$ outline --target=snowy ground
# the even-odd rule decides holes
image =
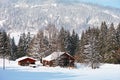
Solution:
[[[6,60],[6,68],[4,71],[2,68],[2,59],[0,59],[0,80],[120,80],[120,75],[119,77],[120,71],[120,65],[106,64],[102,65],[99,69],[94,69],[96,70],[89,68],[91,67],[86,67],[82,65],[78,65],[80,66],[76,69],[63,68],[57,67],[48,67],[40,66],[36,68],[28,67],[22,67],[16,64],[18,63],[14,61],[10,61]]]

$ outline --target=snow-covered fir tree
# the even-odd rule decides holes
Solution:
[[[107,38],[106,42],[107,44],[106,49],[107,47],[107,53],[105,55],[105,60],[106,62],[110,62],[113,61],[114,63],[113,54],[114,54],[117,49],[118,51],[118,47],[116,35],[116,31],[114,27],[114,24],[112,23],[109,28],[109,30],[107,34]]]
[[[86,30],[87,34],[84,36],[87,36],[87,42],[84,46],[84,52],[83,53],[85,57],[85,59],[84,59],[86,63],[87,63],[94,69],[99,67],[100,59],[100,54],[98,48],[98,35],[97,37],[98,33],[96,30],[98,29],[93,29],[95,28],[91,29],[89,28],[87,32]]]
[[[30,35],[29,31],[27,35],[25,33],[21,34],[19,41],[17,52],[17,58],[24,56],[26,56],[27,55],[28,47],[31,41]]]
[[[116,36],[117,40],[118,48],[120,48],[120,23],[119,23],[116,30]]]
[[[98,36],[99,40],[98,38],[99,42],[98,45],[99,43],[99,52],[102,58],[103,59],[101,59],[103,63],[105,59],[105,55],[104,57],[105,53],[107,53],[107,39],[108,27],[106,23],[107,22],[102,22],[100,28],[99,38]]]
[[[9,58],[10,52],[10,39],[6,32],[4,31],[6,30],[0,29],[0,56],[6,57]]]

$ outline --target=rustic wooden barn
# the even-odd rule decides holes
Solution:
[[[25,66],[29,66],[29,64],[35,64],[35,60],[36,61],[34,58],[25,56],[23,57],[22,57],[16,60],[18,63],[18,65]]]
[[[75,61],[74,57],[69,54],[65,52],[54,52],[48,56],[44,58],[43,59],[43,64],[44,66],[48,65],[51,66],[55,66],[68,67],[74,67],[74,61]]]

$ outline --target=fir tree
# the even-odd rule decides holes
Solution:
[[[63,27],[62,27],[59,33],[58,38],[58,42],[59,50],[63,52],[65,51],[65,41],[66,37],[65,39],[66,33],[66,32]]]
[[[43,31],[39,30],[37,34],[37,35],[34,36],[31,41],[28,47],[27,54],[27,55],[36,57],[37,56],[42,56],[41,52],[42,53],[43,53],[48,50],[50,49],[48,39],[47,37],[44,37]]]
[[[69,43],[69,47],[68,45],[69,51],[69,53],[73,56],[74,56],[78,49],[79,45],[79,40],[78,33],[77,35],[73,29],[73,31],[72,36],[71,36],[69,40],[70,40]]]
[[[24,32],[23,34],[21,34],[19,41],[17,54],[17,58],[21,57],[26,56],[26,36]]]
[[[84,46],[86,42],[85,36],[85,32],[83,31],[81,35],[81,39],[80,40],[78,53],[75,55],[77,56],[75,56],[77,61],[83,63],[85,58],[84,53]]]
[[[84,45],[84,50],[85,62],[89,63],[92,68],[94,69],[99,67],[100,59],[100,55],[98,49],[98,35],[97,37],[98,33],[97,29],[93,29],[95,28],[91,29],[89,28],[88,32],[87,30],[87,35],[85,36],[88,36],[87,40],[87,44]]]
[[[103,60],[100,62],[104,62],[105,58],[104,54],[105,55],[106,52],[107,54],[107,41],[106,43],[107,38],[108,28],[106,24],[106,22],[102,22],[100,29],[99,37],[98,41],[99,39],[99,52],[102,58],[101,60]]]
[[[17,57],[16,58],[17,54],[17,46],[16,46],[14,38],[12,38],[10,42],[11,46],[11,51],[10,58],[11,60],[15,60]]]
[[[113,58],[113,54],[114,54],[117,49],[118,51],[118,47],[116,35],[116,31],[114,27],[114,26],[113,22],[110,26],[109,30],[107,34],[107,41],[106,39],[107,43],[106,41],[107,45],[106,48],[107,46],[107,54],[106,52],[105,57],[106,59],[105,58],[106,61],[107,62],[114,62]]]
[[[116,35],[118,47],[119,50],[120,46],[120,23],[119,23],[116,30]]]
[[[4,30],[1,30],[0,33],[0,56],[9,57],[10,53],[10,41],[8,36]]]
[[[4,58],[3,59],[3,69],[5,69],[5,58],[9,58],[10,52],[10,43],[9,38],[6,32],[2,29],[0,31],[0,57]]]

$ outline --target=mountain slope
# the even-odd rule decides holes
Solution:
[[[63,1],[65,0],[28,0],[6,0],[3,2],[0,2],[1,6],[0,7],[0,27],[2,27],[9,32],[19,31],[21,32],[30,31],[32,32],[45,27],[50,23],[55,24],[58,29],[61,27],[65,27],[63,28],[68,29],[71,31],[74,29],[79,33],[81,33],[81,31],[87,29],[90,25],[91,27],[96,26],[94,27],[100,26],[101,22],[104,21],[106,21],[108,25],[109,24],[113,22],[116,26],[119,23],[120,19],[120,9],[109,8],[96,5],[87,3],[75,2],[72,0],[68,3],[67,4],[67,0]],[[5,2],[5,1],[9,1],[7,2]]]

